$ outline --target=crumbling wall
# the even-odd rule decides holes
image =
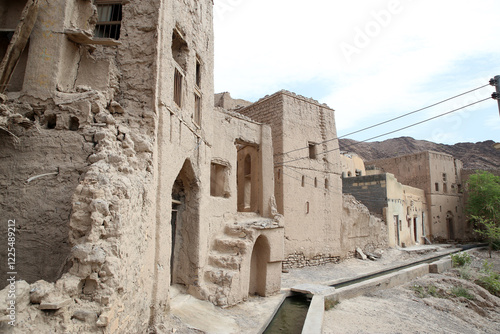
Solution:
[[[235,110],[240,109],[244,107],[246,107],[252,104],[251,102],[241,99],[233,99],[230,94],[229,92],[222,92],[224,93],[219,93],[215,94],[214,99],[214,106],[217,107],[223,108],[227,110]]]
[[[88,167],[87,157],[93,152],[93,144],[86,142],[81,133],[65,128],[65,120],[60,119],[53,129],[51,122],[54,105],[43,111],[43,115],[35,116],[36,111],[30,104],[13,103],[8,105],[20,115],[24,114],[37,119],[39,126],[27,130],[20,126],[11,126],[10,131],[19,138],[17,139],[1,130],[0,151],[0,209],[3,219],[16,221],[17,232],[16,243],[16,262],[19,278],[31,283],[41,279],[53,282],[62,274],[63,266],[67,259],[71,246],[68,239],[69,231],[68,223],[72,207],[71,196]],[[7,272],[0,273],[1,289],[7,284]],[[0,224],[0,233],[7,236],[7,224]],[[1,238],[0,245],[2,250],[7,249],[7,238]],[[7,254],[4,250],[0,254],[0,260],[7,264]],[[66,126],[70,123],[67,117]],[[7,109],[7,104],[1,106]]]
[[[124,13],[129,19],[123,22],[125,48],[87,46],[69,41],[64,34],[54,34],[86,20],[75,19],[72,10],[73,2],[51,2],[44,5],[32,36],[36,52],[46,52],[43,58],[33,58],[28,67],[28,80],[19,99],[28,105],[26,115],[40,125],[40,131],[11,132],[18,137],[20,144],[14,145],[2,140],[2,150],[11,161],[0,165],[8,171],[2,183],[9,186],[1,197],[15,196],[2,216],[19,216],[19,233],[17,245],[19,253],[19,277],[32,282],[40,278],[52,281],[63,275],[55,284],[39,281],[32,284],[31,304],[23,305],[27,312],[19,312],[14,331],[23,332],[33,327],[42,332],[142,332],[150,325],[150,309],[154,303],[155,239],[156,180],[154,176],[153,159],[155,131],[155,97],[153,93],[156,80],[156,41],[159,1],[142,1],[124,6]],[[79,67],[98,61],[106,62],[106,80],[94,85],[76,79],[85,70]],[[28,178],[53,171],[58,175],[47,175],[27,182]],[[46,318],[43,310],[60,310]],[[25,267],[39,261],[31,270]],[[83,55],[87,64],[78,61]],[[40,83],[39,87],[31,89],[34,83]],[[40,66],[42,70],[34,70],[33,66]],[[11,95],[13,105],[17,96]],[[12,140],[11,134],[2,138]],[[47,43],[42,49],[39,42]],[[89,16],[95,11],[87,9]],[[86,2],[86,10],[92,3]]]
[[[382,249],[388,247],[388,233],[387,224],[381,219],[370,214],[369,209],[351,195],[343,194],[343,200],[342,223],[341,233],[342,247],[343,252],[349,256],[353,256],[357,247],[364,251],[371,252],[378,248]]]

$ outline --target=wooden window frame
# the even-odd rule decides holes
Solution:
[[[176,105],[180,108],[182,108],[183,98],[182,100],[184,81],[184,74],[181,70],[176,67],[174,67],[174,86],[173,99]]]
[[[99,13],[99,7],[119,5],[115,7],[119,10],[118,18],[119,16],[119,20],[109,21],[99,21],[99,15],[98,16],[98,20],[96,24],[95,31],[94,33],[95,37],[104,38],[111,38],[117,40],[120,38],[120,33],[123,16],[123,0],[95,0],[95,4]],[[98,31],[100,31],[100,27],[104,27],[102,32],[103,36],[98,36]],[[113,29],[113,27],[117,27],[117,29]],[[111,16],[114,16],[112,11]],[[115,8],[111,9],[115,11]]]

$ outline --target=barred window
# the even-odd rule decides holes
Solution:
[[[98,21],[96,25],[95,32],[95,37],[104,38],[110,38],[118,40],[120,36],[120,32],[122,16],[122,5],[121,1],[101,1],[97,0],[96,3],[98,15]]]

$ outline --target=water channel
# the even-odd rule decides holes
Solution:
[[[264,334],[274,334],[278,333],[295,334],[300,334],[302,330],[309,307],[311,299],[311,296],[297,293],[291,296],[287,297],[280,307],[277,313],[264,332]],[[425,263],[432,263],[451,254],[443,254],[441,255],[404,265],[372,274],[348,280],[331,285],[337,289],[367,280],[385,275],[401,270],[419,265]],[[461,251],[478,247],[482,247],[485,245],[481,244],[482,245],[466,245],[461,247]]]
[[[311,298],[303,294],[296,294],[286,298],[271,322],[264,332],[264,334],[300,334],[302,331],[303,325],[306,318],[311,300]]]

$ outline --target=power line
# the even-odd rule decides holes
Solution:
[[[362,141],[357,142],[348,146],[349,148],[367,141],[379,138],[396,132],[410,128],[435,119],[455,112],[485,101],[490,99],[491,97],[486,98],[453,110],[424,120],[392,131],[384,133],[380,135],[369,138]],[[275,164],[279,166],[283,166],[288,163],[297,161],[302,160],[309,157],[303,157],[295,159]],[[334,148],[336,149],[329,150],[322,152],[316,154],[318,155],[325,154],[333,151],[340,150],[340,148]]]
[[[451,100],[470,93],[486,87],[491,85],[489,83],[479,87],[460,94],[454,96],[433,104],[428,106],[396,117],[364,128],[344,135],[339,137],[332,138],[316,144],[318,145],[323,144],[334,140],[339,139],[361,132],[380,126],[405,117],[419,112],[430,108]],[[273,156],[279,156],[307,149],[310,147],[308,146],[282,153],[278,153]]]
[[[376,124],[344,135],[337,138],[343,138],[348,136],[354,134],[373,128],[393,121],[402,118],[416,113],[430,108],[451,100],[464,95],[475,91],[483,88],[489,86],[489,84],[488,84],[460,94],[447,99],[441,101],[426,107],[410,112],[394,118]]]

